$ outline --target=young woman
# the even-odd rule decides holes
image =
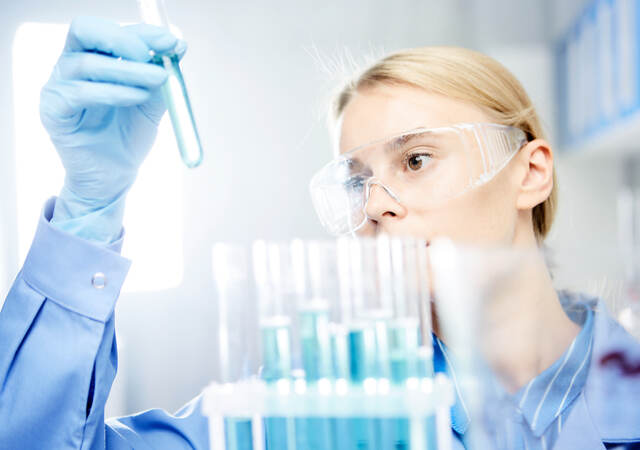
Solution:
[[[122,236],[121,221],[125,196],[155,137],[156,127],[164,110],[157,89],[167,77],[161,68],[148,64],[149,50],[166,51],[176,47],[176,39],[163,29],[141,25],[122,27],[99,19],[77,19],[71,26],[65,50],[41,96],[41,115],[66,169],[65,183],[59,197],[47,202],[32,248],[0,314],[0,448],[208,448],[208,429],[197,398],[173,416],[158,410],[104,422],[104,407],[117,366],[113,311],[129,262],[118,255]],[[456,48],[424,48],[389,55],[357,78],[339,94],[335,110],[340,154],[312,180],[313,201],[324,225],[333,232],[409,234],[431,240],[442,235],[467,243],[536,248],[550,229],[555,207],[553,152],[543,136],[535,111],[519,83],[500,64],[481,54]],[[517,400],[507,446],[515,448],[603,448],[640,442],[639,381],[600,363],[600,355],[617,348],[632,356],[640,354],[638,346],[607,314],[582,298],[580,313],[569,319],[544,267],[535,273],[536,294],[512,316],[511,327],[539,337],[518,348],[518,355],[502,355],[507,361],[515,356],[525,369],[512,373],[507,390]],[[452,411],[454,445],[462,449],[470,423],[461,398]],[[440,370],[453,371],[441,340],[435,339],[434,351]],[[611,410],[624,411],[612,420]]]
[[[535,250],[541,245],[552,224],[557,200],[551,146],[545,141],[537,113],[520,83],[495,60],[476,52],[458,48],[420,48],[392,54],[371,66],[338,94],[334,109],[339,155],[312,179],[312,194],[319,217],[328,230],[337,233],[412,235],[431,241],[445,236],[461,243]],[[622,339],[629,353],[638,355],[638,345],[609,317],[596,299],[575,298],[555,292],[547,267],[540,265],[528,272],[525,286],[500,313],[505,320],[483,337],[492,349],[488,358],[518,406],[510,414],[517,418],[503,432],[510,435],[505,445],[511,448],[601,448],[603,443],[629,442],[640,438],[639,416],[628,399],[640,396],[640,380],[621,377],[628,389],[620,389],[621,396],[605,401],[593,386],[605,387],[611,381],[609,372],[602,373],[599,363],[613,340]],[[453,429],[463,442],[470,421],[460,398],[453,410]],[[453,371],[440,340],[436,339],[436,362]],[[632,418],[625,430],[614,430],[606,423],[625,416]],[[438,317],[434,324],[438,335]]]

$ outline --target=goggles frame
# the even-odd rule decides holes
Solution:
[[[447,126],[431,128],[422,127],[402,132],[361,145],[337,156],[315,173],[311,179],[309,185],[313,205],[322,225],[330,234],[339,235],[353,233],[362,227],[369,219],[366,210],[372,184],[380,186],[399,204],[403,204],[393,190],[376,177],[372,170],[355,172],[347,176],[339,176],[344,170],[344,164],[352,165],[354,154],[369,148],[374,149],[386,143],[413,135],[432,133],[443,133],[450,132],[458,134],[463,142],[466,135],[472,136],[481,155],[482,172],[459,192],[445,199],[457,197],[490,181],[502,170],[529,140],[527,133],[516,127],[493,123],[460,123]],[[329,197],[332,189],[336,191],[342,189],[343,193],[334,197],[344,199],[339,205]],[[355,210],[362,211],[362,218],[355,221],[353,219]],[[360,199],[352,198],[349,192],[355,192]]]

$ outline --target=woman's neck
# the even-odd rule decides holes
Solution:
[[[493,307],[489,307],[484,316],[485,325],[481,342],[482,353],[506,390],[511,393],[515,392],[554,363],[567,349],[580,331],[580,327],[569,319],[563,309],[553,285],[546,264],[541,260],[535,266],[527,269],[519,290],[513,290],[515,295],[506,302],[500,302]]]
[[[563,309],[553,285],[548,269],[541,253],[537,251],[523,251],[523,258],[516,258],[507,276],[495,283],[488,294],[479,296],[482,305],[473,317],[461,315],[459,326],[473,326],[476,331],[476,341],[468,344],[476,347],[500,381],[505,390],[514,393],[554,363],[567,349],[580,331],[580,327],[569,319]],[[438,317],[433,315],[434,332],[447,344],[446,330],[441,330],[441,324]]]

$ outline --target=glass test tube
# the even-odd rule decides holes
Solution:
[[[249,324],[252,306],[247,303],[250,298],[248,287],[248,258],[244,247],[218,243],[213,246],[212,257],[213,276],[217,294],[218,322],[216,328],[217,334],[219,373],[217,377],[219,382],[226,383],[236,382],[249,375],[247,371],[248,361],[252,356],[253,338],[247,333],[243,333],[242,338],[237,331],[241,326],[251,329]],[[252,450],[253,435],[250,417],[224,417],[224,445],[227,450]]]
[[[347,341],[349,360],[349,380],[353,389],[364,389],[364,385],[376,376],[376,340],[375,329],[371,322],[362,318],[362,314],[364,310],[367,283],[363,260],[363,239],[350,239],[349,243],[348,260],[347,266],[349,271],[345,276],[350,279],[350,290],[346,304],[348,309],[344,317],[348,328]],[[376,445],[379,441],[376,429],[376,423],[372,417],[355,417],[346,420],[348,428],[348,448],[367,450],[377,449]]]
[[[420,327],[420,347],[418,350],[418,360],[419,376],[424,377],[432,377],[434,373],[433,358],[432,312],[431,297],[432,298],[429,267],[426,244],[424,241],[418,241],[416,250],[417,256],[417,290],[418,312]]]
[[[331,258],[331,247],[322,243],[312,241],[307,244],[307,258],[297,258],[302,260],[302,267],[306,267],[305,259],[308,261],[309,275],[309,292],[301,297],[299,309],[300,331],[303,364],[306,376],[306,381],[313,383],[321,379],[331,377],[331,342],[329,333],[330,311],[329,299],[325,296],[323,292],[331,281],[327,269],[331,267],[327,264]],[[304,248],[300,247],[299,252],[303,252]]]
[[[327,265],[332,247],[316,241],[308,242],[306,246],[301,240],[294,240],[290,247],[295,290],[298,309],[298,326],[301,356],[307,387],[313,390],[318,389],[318,383],[322,380],[328,382],[331,375],[331,346],[329,332],[330,310],[326,289],[332,280],[329,271],[332,265]],[[332,430],[330,418],[310,417],[295,419],[297,449],[328,450],[332,448]]]
[[[336,240],[336,261],[338,289],[337,298],[335,303],[336,309],[334,316],[335,321],[331,322],[329,328],[332,353],[332,362],[333,378],[338,382],[347,381],[350,376],[349,349],[348,338],[349,331],[348,326],[352,319],[351,294],[352,296],[351,281],[350,258],[350,243],[351,239],[343,237]]]
[[[417,267],[415,284],[416,288],[416,301],[418,309],[419,325],[419,347],[416,351],[418,378],[429,378],[433,379],[434,375],[433,353],[434,355],[433,345],[431,301],[432,296],[431,289],[428,253],[426,242],[422,240],[417,240],[415,250],[417,251],[415,256]],[[438,433],[436,416],[432,416],[427,418],[424,422],[425,439],[429,448],[438,448],[437,439],[443,439]],[[449,429],[445,432],[449,435]]]
[[[391,244],[392,252],[394,291],[394,318],[390,323],[390,352],[392,375],[392,382],[397,383],[403,383],[409,378],[432,375],[427,369],[432,353],[430,330],[430,314],[426,324],[421,326],[421,315],[426,314],[420,306],[425,297],[425,283],[426,271],[421,264],[421,256],[426,254],[424,241],[412,239],[393,239]],[[423,348],[419,348],[422,341],[420,334],[420,329],[425,329],[428,335],[427,344]],[[420,366],[425,366],[421,371]]]
[[[511,370],[519,371],[520,358],[514,358],[495,364],[496,356],[514,354],[511,345],[537,345],[527,340],[532,337],[508,322],[500,323],[500,336],[509,335],[509,340],[502,342],[500,347],[487,345],[487,338],[496,328],[500,318],[518,311],[519,305],[537,302],[537,286],[529,285],[532,271],[547,270],[541,254],[534,250],[494,249],[455,246],[451,241],[435,241],[429,248],[440,331],[446,339],[447,351],[454,361],[456,373],[456,388],[472,421],[478,427],[471,427],[465,437],[473,448],[497,448],[505,434],[502,428],[511,415],[510,408],[505,408],[503,379],[502,367],[511,366]]]
[[[391,264],[391,252],[390,239],[388,235],[381,234],[375,239],[364,239],[360,241],[361,249],[361,265],[364,297],[358,308],[356,314],[366,322],[373,330],[374,363],[372,372],[367,377],[387,380],[391,379],[391,366],[390,349],[391,339],[390,328],[393,318],[393,276]],[[408,448],[408,426],[405,419],[399,418],[376,418],[372,420],[377,433],[376,440],[378,448]]]
[[[372,299],[375,293],[371,291],[372,287],[371,283],[375,281],[367,271],[371,266],[365,266],[365,258],[371,256],[370,252],[372,240],[351,240],[349,248],[349,264],[352,286],[350,302],[351,308],[348,337],[350,379],[352,383],[361,384],[368,378],[373,378],[377,376],[376,331],[373,321],[369,320],[385,313],[381,310],[373,308],[365,301]]]
[[[299,311],[301,348],[303,365],[305,372],[305,378],[308,383],[314,383],[323,378],[328,379],[331,374],[331,345],[329,333],[329,309],[326,302],[320,301],[311,302],[307,305],[301,307]]]
[[[332,299],[332,321],[329,327],[332,358],[332,370],[334,387],[347,386],[350,379],[349,325],[352,320],[351,272],[349,258],[351,238],[343,237],[337,239],[336,244],[335,266],[337,270],[335,277],[338,284],[337,291]],[[352,419],[342,418],[331,418],[333,439],[331,448],[337,450],[350,450],[354,449],[352,434],[354,428]]]
[[[172,50],[161,54],[153,54],[151,63],[164,67],[169,77],[161,89],[163,97],[169,113],[177,143],[183,161],[187,167],[192,168],[199,166],[203,158],[203,152],[188,94],[179,63],[179,55]],[[137,0],[141,17],[144,22],[155,26],[170,27],[164,4],[164,0]]]
[[[263,241],[256,241],[253,246],[254,275],[258,292],[258,298],[260,314],[259,324],[261,332],[262,348],[262,378],[268,382],[275,382],[281,379],[288,379],[291,374],[291,318],[286,314],[283,301],[281,265],[281,257],[280,250],[276,244],[268,244]]]
[[[285,312],[284,305],[282,272],[280,248],[275,244],[268,244],[263,241],[257,241],[252,245],[254,273],[258,294],[262,356],[262,366],[261,377],[274,389],[279,382],[288,382],[291,377],[291,319]],[[286,417],[265,417],[264,424],[266,448],[295,449],[295,436],[293,420]]]
[[[393,315],[392,301],[393,293],[390,246],[390,239],[388,235],[383,234],[376,237],[375,244],[370,246],[369,256],[365,252],[365,273],[369,281],[366,283],[366,287],[374,287],[367,295],[365,310],[362,316],[371,321],[374,327],[376,344],[376,358],[375,377],[380,378],[390,379],[390,346],[389,325]]]
[[[348,337],[348,331],[346,327],[341,324],[333,322],[329,324],[329,329],[331,356],[331,364],[332,378],[337,381],[342,380],[346,381],[349,377],[349,360]]]
[[[623,293],[612,309],[618,320],[628,332],[636,338],[640,340],[640,195],[640,159],[631,157],[624,161],[623,182],[617,197],[619,246],[622,252],[622,259],[625,269],[625,280]]]
[[[419,289],[418,278],[418,264],[416,250],[417,243],[414,239],[392,238],[390,244],[391,274],[393,317],[388,323],[389,333],[389,352],[391,379],[392,385],[403,386],[411,379],[415,379],[419,376],[418,367],[419,324],[418,293]],[[408,417],[394,419],[391,425],[392,437],[391,445],[397,448],[409,448],[413,445],[411,437],[411,426]],[[420,420],[415,423],[423,430],[424,422]]]

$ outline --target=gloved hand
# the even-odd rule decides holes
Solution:
[[[158,124],[166,108],[159,89],[168,76],[162,67],[147,63],[151,60],[150,49],[158,53],[175,49],[181,57],[187,47],[182,43],[176,49],[177,39],[166,29],[144,24],[124,26],[99,18],[78,18],[71,24],[64,50],[41,94],[40,109],[41,119],[58,152],[66,171],[64,185],[55,206],[52,222],[54,226],[82,237],[107,244],[118,239],[121,233],[125,195],[135,180],[138,169],[154,142]]]

